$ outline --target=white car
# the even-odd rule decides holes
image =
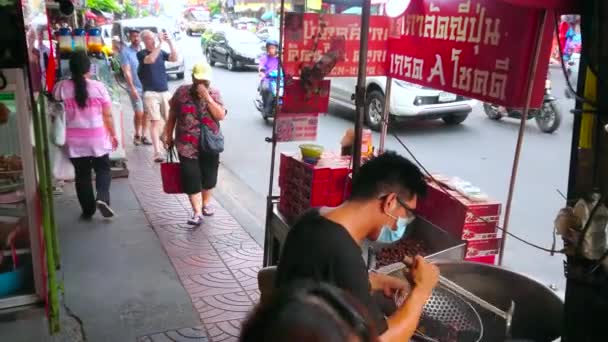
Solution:
[[[389,112],[390,116],[389,122],[411,119],[443,119],[446,124],[453,125],[462,123],[478,102],[461,96],[437,90],[398,80],[392,80]],[[377,130],[381,129],[381,121],[384,108],[385,96],[386,77],[367,77],[367,96],[365,116],[365,123],[372,129]],[[354,109],[355,105],[355,96],[356,78],[331,78],[330,101]]]

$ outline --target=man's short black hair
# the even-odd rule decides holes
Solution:
[[[128,33],[129,35],[133,33],[140,33],[140,30],[135,28],[132,28],[128,30]]]
[[[427,189],[424,176],[418,167],[409,160],[392,151],[388,151],[364,163],[355,176],[353,180],[351,195],[350,200],[369,200],[378,198],[383,195],[393,192],[401,196],[406,200],[410,199],[415,195],[418,197],[425,197]]]

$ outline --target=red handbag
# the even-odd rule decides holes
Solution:
[[[173,149],[168,152],[168,161],[161,163],[160,167],[163,191],[168,194],[180,194],[184,193],[182,185],[181,176],[180,165]]]

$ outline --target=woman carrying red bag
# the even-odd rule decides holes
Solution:
[[[193,212],[192,218],[188,220],[188,224],[197,226],[201,224],[204,216],[211,216],[215,213],[210,205],[212,190],[216,185],[219,165],[219,154],[200,151],[201,124],[204,124],[215,130],[219,130],[219,122],[225,118],[226,114],[220,94],[217,90],[210,87],[211,75],[211,67],[206,63],[199,63],[193,66],[192,75],[192,84],[179,87],[175,92],[170,102],[170,111],[163,137],[166,144],[170,147],[175,146],[179,155],[181,180],[183,190],[189,197]]]

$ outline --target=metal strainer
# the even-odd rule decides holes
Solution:
[[[483,337],[483,325],[481,317],[474,307],[457,294],[444,287],[438,287],[433,290],[432,295],[425,304],[418,328],[416,332],[417,335],[427,341],[450,342],[479,342]],[[401,305],[405,299],[407,295],[406,293],[396,293],[395,298],[397,305]]]

